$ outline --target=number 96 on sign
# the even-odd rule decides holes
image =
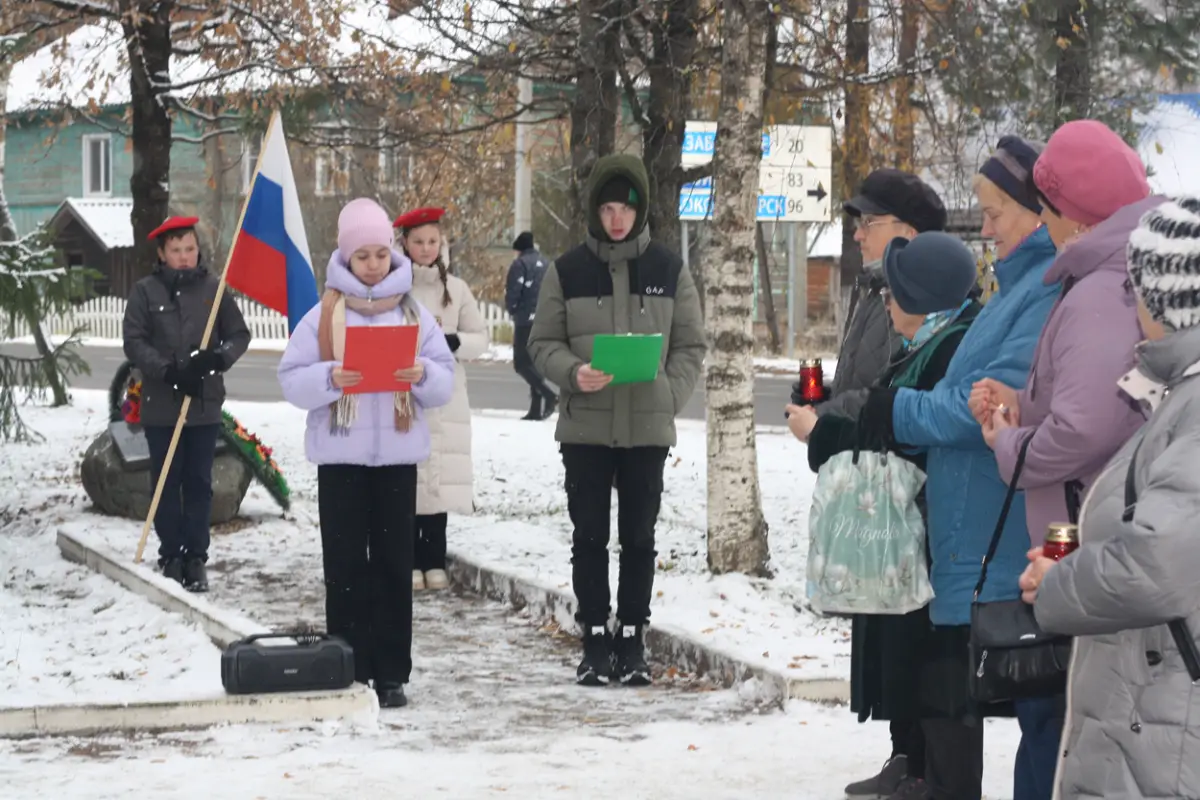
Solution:
[[[781,195],[760,195],[757,202],[756,217],[757,221],[789,221],[789,218],[804,218],[805,206],[803,199]],[[681,193],[679,207],[679,217],[683,220],[698,220],[711,219],[712,211],[712,195],[708,193],[689,192],[685,191]]]

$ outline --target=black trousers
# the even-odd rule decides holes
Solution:
[[[448,514],[442,513],[431,515],[416,515],[415,520],[414,553],[414,569],[423,571],[446,568],[447,534]]]
[[[328,632],[345,638],[355,652],[356,679],[361,682],[408,683],[412,667],[412,596],[413,542],[417,473],[414,465],[371,467],[352,465],[322,465],[318,467],[318,498],[326,597],[326,622]]]
[[[557,397],[555,392],[537,371],[528,353],[528,342],[532,329],[531,325],[514,326],[513,358],[514,370],[530,387],[532,400],[547,399]]]
[[[924,779],[926,775],[926,762],[927,758],[925,733],[920,722],[914,719],[892,719],[890,723],[890,731],[893,747],[893,756],[900,755],[906,756],[908,776],[913,778]]]
[[[212,496],[212,470],[220,425],[185,426],[182,430],[154,519],[155,529],[160,541],[159,553],[160,561],[175,558],[196,558],[207,562],[209,545]],[[150,454],[152,489],[157,486],[174,431],[173,426],[143,426]]]
[[[984,761],[984,722],[980,718],[968,722],[960,719],[923,719],[921,725],[925,735],[925,779],[933,800],[979,800],[982,796],[982,781]]]
[[[617,595],[617,617],[623,624],[640,625],[649,620],[655,565],[655,526],[660,507],[667,448],[647,447],[621,449],[602,446],[563,444],[561,450],[566,473],[566,490],[569,514],[574,527],[572,552],[573,584],[578,606],[576,620],[585,627],[608,624],[610,608],[608,541],[610,537],[611,502],[614,483],[618,494],[619,581]]]

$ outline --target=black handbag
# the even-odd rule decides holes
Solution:
[[[986,704],[1029,698],[1054,696],[1065,691],[1067,671],[1071,653],[1072,638],[1045,633],[1037,623],[1032,606],[1019,599],[984,603],[978,602],[987,577],[988,567],[996,552],[1015,494],[1030,442],[1031,436],[1022,444],[1012,478],[990,543],[982,564],[981,573],[973,594],[969,642],[970,694],[975,703]],[[1073,502],[1074,485],[1067,484],[1069,512],[1077,519],[1077,504]]]

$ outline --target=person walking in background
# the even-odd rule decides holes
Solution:
[[[535,246],[532,232],[524,231],[519,234],[511,246],[517,255],[509,268],[506,281],[505,306],[514,324],[513,353],[514,370],[530,385],[531,399],[530,410],[522,420],[542,420],[551,417],[557,408],[558,396],[539,373],[529,355],[528,342],[536,312],[539,292],[546,269],[545,259]]]
[[[285,400],[308,412],[305,439],[306,457],[317,466],[318,503],[326,595],[326,624],[329,632],[345,638],[354,650],[357,681],[372,684],[383,708],[407,705],[404,689],[412,670],[412,589],[413,539],[418,465],[430,456],[430,434],[426,421],[427,411],[451,401],[456,362],[432,313],[411,297],[413,273],[409,258],[393,248],[393,229],[387,213],[372,200],[359,198],[346,205],[338,217],[338,245],[327,266],[325,292],[319,304],[306,314],[292,334],[277,371]],[[395,378],[410,389],[359,394],[345,392],[362,382],[362,373],[343,368],[347,327],[382,325],[418,325],[418,353],[412,367],[396,371]]]
[[[926,750],[925,781],[933,800],[979,800],[982,794],[984,717],[1012,713],[1011,708],[979,708],[968,694],[970,613],[975,585],[1008,489],[967,402],[974,383],[989,376],[1011,386],[1024,386],[1038,338],[1059,290],[1043,280],[1055,256],[1055,245],[1023,196],[1004,206],[1005,219],[988,223],[994,230],[1004,230],[1004,251],[994,266],[998,287],[964,337],[942,381],[927,393],[908,388],[872,387],[864,411],[873,424],[884,425],[881,437],[907,447],[927,449],[926,490],[932,586],[936,595],[928,608],[933,628],[927,639],[922,718]],[[1014,582],[1024,568],[1028,540],[1023,497],[1018,495],[1006,522],[980,601],[1015,600],[1019,593]],[[1036,146],[1006,149],[1031,172]]]
[[[836,413],[855,419],[865,401],[867,388],[873,385],[886,368],[899,343],[882,300],[885,283],[881,261],[886,247],[896,237],[910,239],[920,232],[944,230],[947,218],[945,208],[938,194],[915,175],[888,167],[874,171],[863,181],[858,195],[844,204],[845,211],[854,218],[856,228],[854,237],[862,251],[863,271],[855,281],[854,300],[827,399],[814,405],[818,414]],[[792,404],[805,405],[797,383],[792,390]]]
[[[1144,213],[1166,199],[1151,196],[1145,168],[1137,154],[1114,132],[1096,121],[1075,121],[1058,128],[1037,160],[1031,176],[1005,167],[1005,140],[978,179],[987,210],[1007,196],[996,186],[1007,185],[1015,192],[1032,177],[1038,199],[1024,193],[1030,212],[1037,210],[1060,253],[1042,281],[1062,287],[1037,344],[1030,379],[1020,392],[990,377],[976,384],[971,395],[972,411],[983,426],[984,439],[994,449],[1002,480],[1012,482],[1020,450],[1028,442],[1027,454],[1016,486],[1024,490],[1031,547],[1040,545],[1050,523],[1077,522],[1080,494],[1115,453],[1145,421],[1141,410],[1118,386],[1118,378],[1134,367],[1134,346],[1141,338],[1134,292],[1128,277],[1126,251],[1130,235]],[[1015,768],[1014,800],[1050,800],[1065,703],[1060,697],[1017,699],[1014,704],[1022,732]]]
[[[467,515],[474,513],[471,417],[465,370],[456,363],[454,374],[454,391],[449,403],[441,408],[428,410],[424,417],[430,431],[431,447],[430,458],[419,466],[414,541],[413,589],[442,590],[449,585],[446,567],[448,513]],[[457,363],[481,357],[488,350],[489,338],[487,327],[468,284],[460,278],[449,273],[440,221],[445,211],[439,208],[420,208],[398,216],[393,225],[400,229],[402,248],[412,261],[413,278],[412,297],[434,313]]]
[[[877,383],[882,386],[930,391],[942,379],[953,356],[982,306],[970,296],[976,283],[976,258],[958,238],[941,232],[925,232],[909,240],[898,236],[887,248],[883,262],[887,286],[882,293],[893,327],[903,341]],[[930,626],[927,607],[903,615],[857,614],[853,616],[851,648],[851,709],[862,723],[869,719],[896,721],[894,742],[904,749],[893,756],[907,767],[897,787],[885,797],[895,800],[921,800],[929,795],[924,778],[925,744],[920,728],[922,672]],[[860,421],[837,414],[817,415],[809,406],[788,406],[788,424],[794,436],[808,444],[808,464],[815,473],[834,455],[857,448],[894,452],[925,469],[924,452],[906,452],[893,441],[876,440],[872,432],[883,428],[864,415]]]
[[[876,384],[888,366],[890,358],[901,347],[901,336],[894,330],[884,298],[886,284],[882,260],[889,243],[897,238],[910,239],[922,232],[943,230],[947,217],[943,203],[935,191],[913,174],[890,168],[873,171],[862,184],[859,194],[845,204],[845,209],[856,221],[855,239],[861,247],[864,269],[856,283],[858,299],[841,348],[830,399],[812,406],[818,416],[838,415],[857,420],[866,400],[868,388]],[[917,719],[894,714],[889,717],[893,753],[878,774],[845,787],[848,797],[890,797],[905,778],[921,779],[924,765],[908,761],[906,753],[920,754],[922,733]],[[792,392],[792,403],[798,407],[804,404],[796,384]],[[794,604],[798,611],[806,611],[803,598]]]
[[[1044,557],[1040,546],[1030,550],[1028,567],[1021,578],[1022,599],[1033,604],[1038,624],[1047,632],[1075,637],[1069,673],[1065,735],[1054,751],[1058,758],[1053,796],[1061,800],[1139,800],[1200,797],[1200,539],[1195,525],[1200,516],[1200,279],[1200,197],[1184,197],[1151,208],[1128,240],[1128,272],[1138,299],[1138,313],[1145,340],[1137,348],[1137,367],[1118,380],[1125,393],[1153,410],[1149,420],[1103,469],[1084,502],[1077,551],[1056,562]],[[1058,208],[1073,217],[1069,202]]]
[[[201,264],[196,217],[171,217],[148,236],[158,244],[154,273],[136,282],[126,306],[123,322],[123,351],[142,374],[141,422],[150,454],[152,485],[157,487],[185,396],[193,397],[156,511],[153,524],[160,541],[158,566],[164,575],[194,592],[205,592],[208,588],[206,565],[210,540],[213,465],[225,395],[223,376],[247,350],[252,336],[231,294],[224,293],[208,348],[199,349],[220,281]]]
[[[649,619],[655,567],[654,531],[660,507],[667,451],[676,443],[675,418],[691,397],[702,368],[706,345],[699,297],[692,278],[678,254],[649,238],[649,181],[641,159],[631,155],[609,155],[596,161],[587,185],[587,236],[585,242],[558,258],[545,274],[530,337],[529,351],[538,369],[561,388],[564,399],[556,430],[565,469],[568,510],[573,525],[572,580],[578,607],[576,618],[583,630],[583,657],[577,669],[576,680],[583,685],[604,685],[614,676],[622,684],[645,685],[652,679],[645,659],[644,628]],[[661,334],[663,341],[659,372],[652,382],[611,386],[612,377],[590,366],[596,334]],[[618,536],[621,549],[615,638],[608,630],[610,603],[608,546],[613,485],[619,498]]]

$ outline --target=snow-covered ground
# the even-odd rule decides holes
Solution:
[[[416,796],[431,791],[454,797],[589,797],[616,785],[627,797],[786,797],[798,800],[833,800],[847,781],[867,775],[888,753],[886,725],[858,725],[848,710],[794,702],[786,712],[759,708],[752,690],[722,691],[669,671],[653,689],[584,691],[572,685],[575,640],[502,606],[454,593],[424,594],[416,605],[415,667],[408,709],[384,712],[373,730],[333,725],[273,727],[239,726],[182,734],[0,742],[0,784],[5,798],[209,797],[216,764],[223,794],[232,797],[323,797],[331,794]],[[194,675],[197,687],[219,686],[217,652],[197,631],[76,567],[57,561],[55,527],[83,528],[132,556],[139,524],[90,514],[76,475],[81,452],[104,425],[104,393],[77,390],[73,410],[23,409],[46,442],[0,448],[0,542],[7,592],[29,599],[82,585],[93,591],[86,599],[64,596],[55,627],[34,625],[4,609],[3,643],[16,635],[27,643],[15,657],[5,643],[3,658],[38,679],[40,697],[63,697],[72,680],[27,654],[74,642],[71,670],[87,676],[74,690],[113,700],[105,675],[141,655],[145,683],[162,671]],[[765,511],[771,524],[774,580],[707,576],[704,561],[704,439],[701,424],[682,424],[680,445],[670,463],[662,517],[654,617],[803,676],[845,676],[848,648],[842,624],[795,613],[790,601],[802,588],[804,528],[811,485],[801,446],[774,428],[759,433]],[[252,487],[240,519],[213,532],[211,600],[274,626],[323,617],[314,469],[302,459],[302,414],[282,405],[231,403],[231,412],[270,445],[294,488],[294,510],[282,516],[259,487]],[[452,520],[451,547],[522,573],[568,585],[568,534],[551,423],[527,423],[492,411],[475,417],[478,517]],[[1015,725],[989,723],[986,789],[988,798],[1010,798]],[[92,610],[111,595],[118,601],[108,612],[131,623],[106,627],[107,644],[90,655],[78,646],[98,620]]]
[[[27,415],[52,438],[34,446],[7,444],[0,448],[0,707],[105,701],[184,699],[222,692],[219,676],[211,667],[219,662],[219,652],[197,626],[166,612],[86,568],[62,560],[49,522],[72,517],[80,493],[72,466],[95,431],[87,424],[75,435],[70,428],[80,426],[69,410],[57,412],[36,411]],[[128,526],[125,531],[136,543],[137,530]]]
[[[430,716],[426,726],[411,723],[412,708],[385,714],[377,731],[353,731],[335,725],[275,729],[243,726],[153,737],[0,742],[0,780],[6,800],[51,797],[73,800],[124,800],[135,797],[208,800],[216,794],[235,800],[258,798],[309,800],[332,797],[565,798],[619,797],[634,800],[717,798],[721,800],[842,800],[842,786],[874,769],[886,755],[886,725],[857,726],[845,710],[798,704],[786,712],[754,713],[720,721],[670,721],[623,725],[573,718],[571,728],[549,734],[528,729],[511,735],[498,725],[495,738],[483,741],[440,740],[454,734],[458,719]],[[984,789],[988,800],[1011,798],[1011,754],[1018,744],[1009,723],[989,725]],[[600,694],[626,695],[615,689]]]
[[[804,448],[781,427],[762,427],[758,439],[764,511],[770,528],[773,579],[755,579],[740,575],[711,576],[706,563],[704,423],[697,421],[679,421],[679,443],[668,460],[665,492],[657,535],[658,569],[652,619],[681,628],[755,661],[804,678],[842,677],[848,673],[848,627],[842,621],[795,612],[792,602],[803,596],[808,506],[814,479],[806,464]],[[516,412],[477,412],[473,427],[477,515],[451,519],[449,542],[454,550],[520,574],[569,588],[571,526],[566,512],[561,463],[551,423],[521,422]],[[321,565],[316,504],[316,470],[303,457],[304,413],[286,404],[232,402],[226,407],[247,427],[271,447],[294,492],[293,511],[282,516],[261,488],[253,486],[241,510],[248,520],[228,535],[217,533],[211,552],[212,570],[217,573],[276,575],[278,580],[298,582],[303,586],[281,621],[320,614]],[[133,548],[130,523],[87,515],[63,524],[82,525],[119,552]],[[103,392],[76,391],[76,405],[87,421],[72,444],[74,453],[103,426]],[[253,618],[262,614],[251,593],[241,592],[214,598]],[[612,558],[612,578],[615,586],[618,562]]]

